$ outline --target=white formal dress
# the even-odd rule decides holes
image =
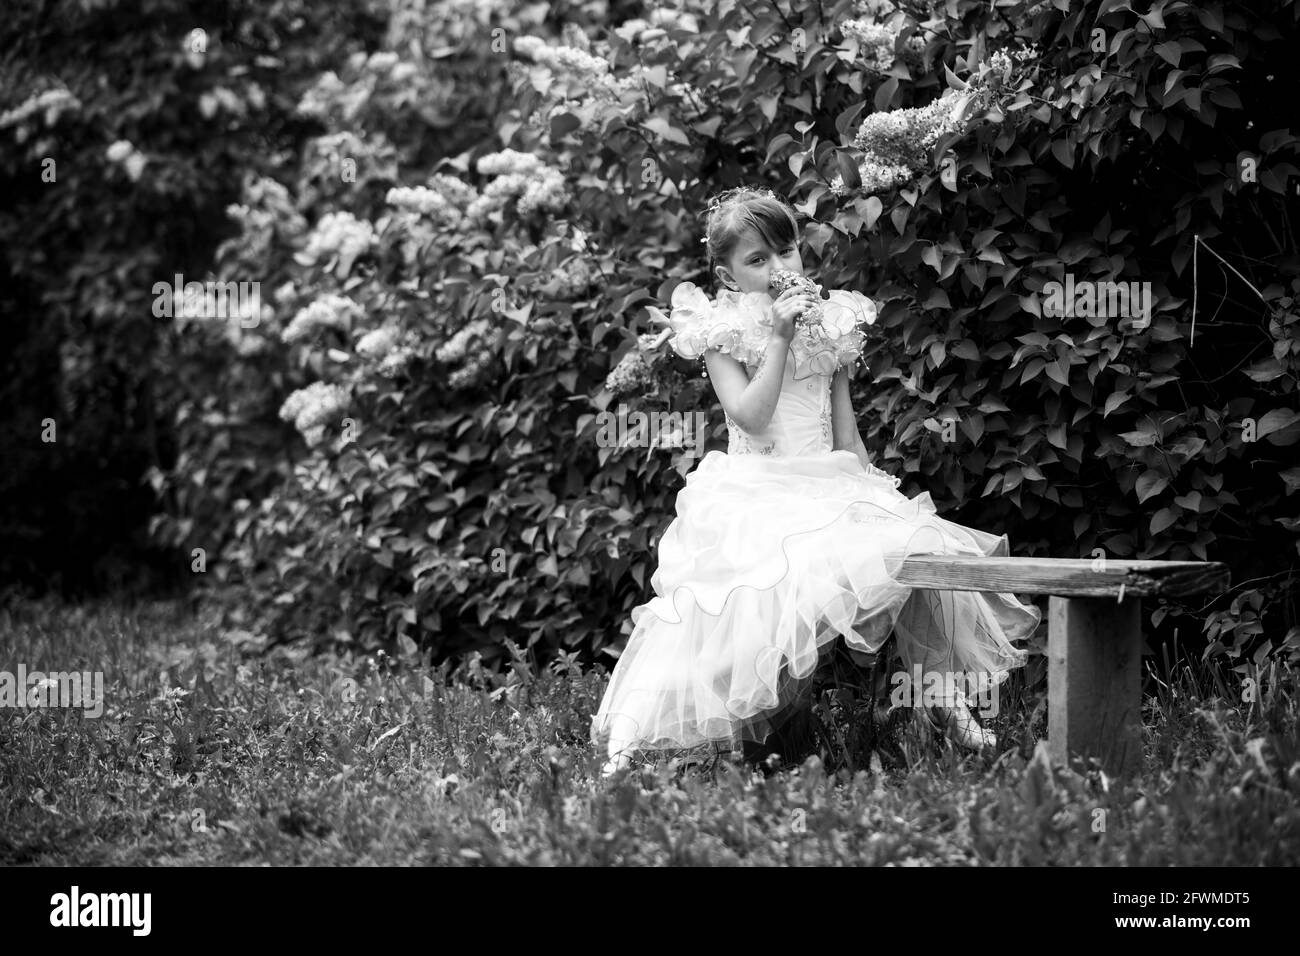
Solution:
[[[812,339],[801,330],[792,341],[776,410],[763,431],[749,435],[728,418],[728,451],[709,451],[689,475],[676,500],[676,514],[658,542],[657,568],[651,579],[654,597],[631,612],[633,631],[616,664],[591,728],[592,740],[607,753],[674,749],[765,738],[772,728],[770,719],[810,679],[824,645],[842,638],[854,650],[874,654],[894,631],[905,671],[985,672],[995,684],[1026,660],[1026,652],[1012,645],[1037,629],[1042,611],[1010,594],[919,589],[895,581],[901,561],[913,554],[1009,555],[1008,537],[959,525],[938,515],[928,491],[909,498],[898,490],[900,480],[873,466],[864,467],[853,451],[832,449],[830,384],[834,369],[860,358],[862,324],[875,319],[873,302],[858,292],[836,291],[824,305],[827,326],[840,337]],[[688,282],[673,294],[671,344],[684,357],[695,358],[708,346],[719,347],[755,371],[771,330],[770,296],[722,292],[714,303]]]

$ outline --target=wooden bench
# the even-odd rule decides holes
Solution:
[[[1141,598],[1221,592],[1229,585],[1229,571],[1223,563],[1100,559],[1054,559],[926,555],[908,558],[900,568],[899,583],[929,589],[1050,595],[1048,618],[1048,746],[1053,760],[1066,764],[1071,756],[1097,758],[1109,773],[1131,773],[1141,767]]]

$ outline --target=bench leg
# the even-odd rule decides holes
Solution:
[[[1065,598],[1052,596],[1049,603],[1048,748],[1053,761],[1067,765],[1070,756],[1099,758],[1104,769],[1111,774],[1135,773],[1141,768],[1142,744],[1140,716],[1141,698],[1141,664],[1140,598]]]

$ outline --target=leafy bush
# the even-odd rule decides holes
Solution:
[[[1018,553],[1049,556],[1220,560],[1234,569],[1234,593],[1203,606],[1171,602],[1152,609],[1152,628],[1203,632],[1209,652],[1261,658],[1274,645],[1300,650],[1294,607],[1296,389],[1300,271],[1285,210],[1296,137],[1272,126],[1297,78],[1288,49],[1300,6],[1278,1],[1256,8],[1157,0],[1142,14],[1122,2],[999,4],[954,0],[932,5],[796,1],[759,7],[693,2],[622,18],[599,3],[508,8],[395,4],[384,46],[321,78],[299,107],[326,127],[273,182],[249,180],[240,235],[222,250],[223,276],[264,276],[275,315],[238,342],[191,344],[184,379],[200,384],[205,404],[188,406],[178,467],[156,479],[184,499],[169,540],[218,554],[208,571],[226,594],[276,636],[377,643],[427,639],[440,657],[527,640],[543,657],[564,646],[591,654],[617,642],[631,608],[645,599],[658,539],[693,459],[679,450],[601,447],[601,418],[633,393],[640,411],[709,411],[709,449],[726,435],[709,383],[668,354],[646,311],[684,279],[706,285],[698,215],[708,195],[739,182],[767,184],[792,198],[820,283],[869,292],[883,308],[854,396],[867,447],[956,521],[1007,532]],[[1140,283],[1151,308],[1124,315],[1053,314],[1053,283]],[[278,415],[301,429],[287,457],[266,453],[285,432]],[[433,22],[444,39],[436,57],[421,46]]]
[[[7,438],[0,487],[0,581],[37,590],[53,584],[78,592],[132,581],[136,565],[153,549],[145,527],[159,504],[142,478],[147,468],[173,465],[178,395],[188,384],[168,362],[163,340],[169,331],[152,310],[156,282],[205,278],[216,244],[234,231],[223,210],[238,195],[242,171],[260,168],[304,138],[308,127],[295,113],[300,87],[337,59],[339,44],[362,42],[382,25],[366,0],[318,9],[299,0],[197,4],[174,0],[140,4],[28,3],[7,4],[0,32],[0,237],[0,308],[6,316],[0,336],[0,426]],[[151,555],[164,579],[190,563],[165,552]],[[220,417],[204,422],[206,441],[222,445]],[[204,506],[183,499],[182,511],[202,515]],[[251,466],[262,483],[272,464]]]

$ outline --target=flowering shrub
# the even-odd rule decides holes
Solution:
[[[1145,14],[1104,2],[997,5],[957,0],[931,11],[912,4],[786,2],[753,9],[685,0],[628,17],[608,30],[605,3],[528,7],[392,4],[382,48],[323,74],[301,111],[325,130],[281,176],[295,202],[269,230],[256,216],[283,205],[273,189],[244,199],[243,238],[224,248],[222,269],[234,275],[262,248],[273,316],[253,333],[269,343],[257,420],[289,421],[304,434],[273,493],[234,495],[210,533],[222,542],[212,576],[227,596],[280,636],[379,644],[410,637],[445,655],[499,649],[505,637],[593,654],[615,642],[631,608],[645,599],[658,541],[693,458],[676,450],[611,448],[597,441],[600,413],[632,395],[642,411],[709,411],[708,445],[722,447],[722,416],[706,380],[664,348],[652,311],[686,283],[709,283],[699,251],[699,212],[710,194],[741,181],[778,187],[801,213],[809,274],[824,288],[868,292],[880,305],[853,389],[862,432],[876,459],[961,522],[1005,531],[1020,554],[1218,559],[1256,587],[1211,610],[1170,603],[1151,609],[1152,628],[1206,633],[1213,649],[1244,655],[1299,635],[1287,615],[1277,566],[1300,530],[1287,501],[1300,479],[1281,459],[1300,431],[1292,397],[1300,354],[1297,269],[1257,226],[1284,194],[1284,154],[1295,137],[1257,132],[1286,105],[1257,71],[1280,68],[1261,15],[1155,1]],[[1214,348],[1192,354],[1193,234],[1215,245],[1229,227],[1245,243],[1238,264],[1258,295],[1252,305],[1224,305],[1250,332],[1200,316]],[[1069,273],[1080,279],[1150,282],[1153,306],[1146,326],[1129,316],[1051,315],[1046,287]],[[229,435],[192,424],[171,481],[184,486]],[[462,93],[500,106],[471,138],[448,140]],[[1237,201],[1236,144],[1245,135],[1261,157],[1253,207]],[[217,383],[208,415],[251,414],[251,398]],[[320,163],[331,152],[356,154],[353,180]],[[1261,463],[1280,476],[1242,496]],[[1246,542],[1214,522],[1218,516],[1253,533]],[[1273,355],[1251,355],[1262,331]]]

